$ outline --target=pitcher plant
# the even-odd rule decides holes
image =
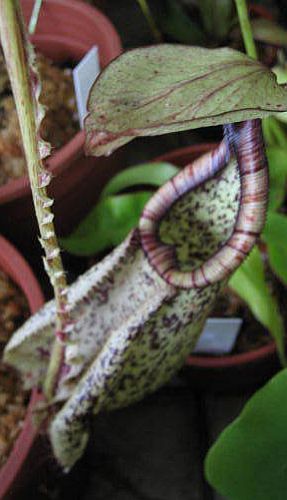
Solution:
[[[142,213],[139,224],[117,248],[102,261],[90,269],[68,288],[65,282],[65,276],[53,227],[52,202],[44,190],[50,179],[40,160],[38,96],[35,92],[37,79],[18,3],[14,0],[0,0],[1,38],[17,106],[42,242],[46,252],[46,265],[55,293],[55,299],[48,303],[16,332],[5,349],[5,360],[21,371],[26,388],[41,386],[47,398],[42,411],[48,419],[48,430],[56,460],[68,471],[82,455],[89,437],[89,421],[95,414],[133,403],[165,383],[183,363],[195,344],[218,295],[233,272],[250,253],[264,225],[268,195],[268,175],[260,119],[272,113],[287,110],[287,93],[285,85],[278,85],[274,74],[254,58],[227,48],[211,50],[203,48],[164,44],[129,51],[112,62],[101,74],[93,86],[88,103],[89,113],[85,121],[87,153],[98,155],[107,154],[138,136],[151,136],[215,125],[224,125],[223,139],[217,148],[191,163],[160,188],[147,203]]]

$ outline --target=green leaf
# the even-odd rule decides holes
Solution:
[[[282,214],[271,212],[268,216],[262,236],[263,240],[267,243],[269,262],[271,267],[275,274],[287,285],[287,216]]]
[[[283,500],[287,498],[287,434],[286,430],[287,414],[287,370],[285,369],[274,377],[249,400],[238,418],[224,430],[210,450],[206,458],[205,467],[206,476],[211,485],[223,495],[227,500]]]
[[[198,3],[204,27],[207,33],[213,38],[219,40],[223,40],[228,34],[230,30],[233,18],[234,12],[234,0],[200,0]]]
[[[258,18],[251,21],[252,29],[253,36],[255,40],[266,43],[270,45],[281,46],[287,46],[287,31],[279,25],[272,21],[267,19],[262,18]]]
[[[231,278],[228,284],[248,305],[255,318],[265,326],[273,337],[276,343],[282,362],[284,358],[284,339],[285,331],[282,317],[279,310],[279,306],[274,296],[273,298],[265,279],[264,268],[260,252],[256,246],[249,256]]]
[[[157,135],[255,118],[261,118],[275,111],[287,111],[287,92],[284,86],[278,86],[274,73],[260,63],[241,53],[228,48],[212,50],[196,47],[166,44],[132,50],[125,53],[115,60],[104,70],[96,81],[91,92],[88,105],[89,114],[85,121],[86,135],[86,149],[88,153],[98,155],[107,154],[136,137],[141,136]]]
[[[282,119],[283,114],[287,116],[287,113],[283,112],[284,113],[274,113],[273,116],[270,116],[262,120],[263,132],[265,143],[267,146],[276,147],[280,147],[286,150],[287,148],[287,137],[284,129],[284,125],[280,123],[286,119]],[[278,119],[280,115],[280,121],[279,123]]]
[[[166,0],[164,7],[163,5],[164,10],[159,17],[158,22],[162,31],[173,38],[180,43],[189,44],[202,45],[206,43],[206,38],[203,32],[195,21],[192,20],[186,13],[182,5],[176,0]]]
[[[178,173],[179,169],[171,164],[166,162],[150,162],[131,167],[126,169],[115,176],[109,181],[102,192],[102,197],[109,195],[115,194],[120,191],[134,186],[145,185],[160,186],[166,182],[172,177]]]
[[[137,225],[141,213],[147,200],[149,199],[152,193],[146,192],[140,192],[117,196],[111,196],[124,189],[136,186],[149,185],[158,187],[178,173],[178,168],[166,162],[150,162],[126,169],[115,176],[108,182],[103,191],[99,202],[73,233],[67,238],[62,238],[61,243],[64,248],[71,253],[78,255],[92,255],[117,245],[125,238],[130,230]]]
[[[72,254],[86,256],[101,252],[117,245],[126,237],[130,230],[136,226],[144,206],[150,197],[152,193],[146,192],[135,193],[113,196],[109,196],[101,200],[70,236],[60,240],[61,246]]]
[[[274,211],[280,208],[285,198],[286,194],[287,170],[287,150],[279,147],[269,147],[267,150],[267,155],[269,167],[269,175],[270,179],[269,190],[269,203],[268,205],[269,211]]]

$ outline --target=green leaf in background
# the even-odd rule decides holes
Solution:
[[[206,39],[205,35],[196,22],[191,19],[186,13],[184,7],[176,0],[166,0],[163,7],[161,14],[159,17],[158,22],[162,32],[170,36],[180,43],[195,45],[203,45],[206,43]]]
[[[127,168],[112,178],[106,185],[102,192],[101,197],[114,194],[128,188],[141,185],[150,185],[158,187],[165,183],[172,177],[178,173],[179,169],[170,163],[164,162],[150,162]]]
[[[276,23],[270,20],[262,18],[256,18],[251,21],[252,31],[254,39],[261,42],[265,43],[269,45],[282,46],[287,46],[287,31]]]
[[[228,500],[285,500],[287,496],[287,434],[286,430],[287,414],[287,370],[285,369],[274,377],[248,401],[240,415],[234,422],[225,429],[208,453],[205,463],[206,476],[211,485]]]
[[[127,188],[143,186],[143,185],[160,186],[178,173],[179,169],[175,166],[166,162],[150,162],[132,167],[126,169],[115,176],[109,181],[102,192],[100,201],[69,237],[61,239],[61,243],[64,249],[75,255],[93,255],[98,252],[104,251],[121,243],[131,229],[137,226],[140,216],[145,204],[153,193],[144,191],[115,196],[111,196]]]
[[[231,278],[228,284],[247,304],[254,317],[265,326],[273,337],[276,343],[278,352],[282,363],[285,364],[284,347],[284,340],[285,330],[283,320],[279,310],[279,306],[275,298],[271,293],[266,282],[263,262],[258,247],[255,247],[249,256]]]
[[[234,0],[201,0],[197,3],[200,10],[202,21],[206,32],[213,38],[219,40],[223,40],[228,34],[230,30],[234,16]]]
[[[284,111],[283,113],[274,113],[273,116],[268,117],[263,120],[262,121],[263,135],[266,146],[276,147],[280,147],[286,150],[287,148],[287,137],[284,128],[284,124],[280,123],[286,119],[281,119],[283,115],[287,115]],[[280,122],[277,120],[280,114]]]
[[[269,211],[274,211],[280,208],[284,200],[286,195],[287,173],[287,148],[274,147],[270,147],[266,149],[269,167],[269,176],[270,180],[269,187],[269,200],[268,207]]]
[[[104,197],[100,201],[69,237],[60,239],[61,246],[71,253],[76,255],[87,256],[96,254],[119,244],[127,235],[132,228],[136,227],[142,210],[152,193],[148,192],[138,192],[135,193]]]
[[[262,238],[267,245],[268,253],[269,263],[274,273],[287,285],[287,216],[283,214],[271,212],[268,215],[264,230],[262,234]]]
[[[276,76],[267,68],[260,63],[239,52],[226,48],[212,50],[203,48],[164,44],[128,51],[110,63],[93,85],[88,104],[89,114],[85,120],[86,138],[86,149],[89,154],[100,155],[109,153],[136,137],[157,135],[255,118],[261,118],[275,111],[287,111],[287,90],[276,83]]]

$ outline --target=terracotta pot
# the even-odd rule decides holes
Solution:
[[[39,285],[32,271],[27,263],[13,246],[0,236],[0,269],[6,273],[20,288],[26,297],[28,302],[31,313],[35,313],[44,303],[44,298]],[[31,418],[32,410],[35,404],[41,396],[34,390],[29,404],[27,414],[22,431],[17,439],[8,459],[5,464],[0,470],[0,499],[7,498],[8,493],[10,498],[11,489],[14,484],[21,475],[25,462],[27,456],[34,442],[37,433],[33,427]]]
[[[93,45],[97,45],[99,49],[101,68],[121,53],[121,45],[120,40],[115,29],[108,19],[97,9],[75,0],[44,0],[36,30],[32,40],[40,51],[56,62],[69,61],[78,62]],[[121,154],[116,154],[109,157],[97,159],[85,157],[83,152],[84,138],[84,132],[81,131],[63,147],[54,153],[46,162],[53,176],[49,191],[55,201],[54,209],[56,230],[59,235],[67,235],[73,228],[93,206],[97,194],[108,178],[122,167]],[[40,249],[37,239],[38,231],[33,209],[28,177],[25,176],[0,187],[0,223],[1,233],[8,237],[23,253],[32,263],[31,253],[36,246],[38,253]],[[21,0],[25,18],[29,20],[34,0]]]
[[[196,389],[221,391],[232,390],[240,390],[248,387],[253,388],[262,383],[272,376],[279,368],[279,363],[276,352],[275,342],[271,341],[268,345],[246,353],[234,355],[217,356],[210,356],[190,355],[187,360],[185,369],[185,373],[189,378],[191,386]],[[161,156],[156,160],[167,161],[179,166],[184,166],[197,157],[213,149],[217,144],[201,144],[173,151]]]

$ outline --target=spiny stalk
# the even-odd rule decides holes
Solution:
[[[28,39],[27,34],[18,0],[0,0],[0,25],[1,41],[13,92],[20,126],[35,210],[40,232],[40,241],[45,253],[44,264],[54,290],[57,307],[57,319],[56,340],[44,388],[47,399],[51,399],[57,382],[62,362],[66,337],[72,326],[69,320],[69,308],[67,302],[67,285],[59,248],[53,222],[54,216],[51,210],[54,201],[47,195],[47,187],[51,180],[51,174],[45,169],[42,160],[50,154],[50,145],[42,140],[39,133],[40,125],[44,115],[44,109],[38,101],[41,88],[36,68],[34,50]]]

